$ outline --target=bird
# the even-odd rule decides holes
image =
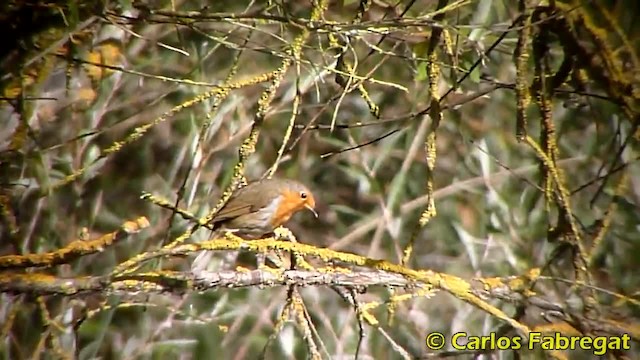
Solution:
[[[249,240],[259,239],[263,236],[271,233],[278,227],[284,224],[297,212],[305,209],[311,211],[317,219],[318,215],[315,209],[315,198],[309,189],[297,180],[272,178],[250,183],[243,187],[234,191],[230,198],[214,216],[209,223],[217,235],[223,232],[230,232],[239,237]],[[198,255],[192,264],[191,271],[196,272],[204,270],[210,262],[213,252],[205,250]],[[193,228],[197,229],[198,225]]]

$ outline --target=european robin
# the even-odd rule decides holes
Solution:
[[[297,212],[304,209],[310,210],[317,217],[315,209],[315,200],[308,188],[299,182],[287,179],[266,179],[251,183],[235,191],[226,203],[209,223],[213,225],[215,233],[229,232],[246,239],[257,239],[272,232],[278,227],[286,222]],[[211,260],[212,252],[204,251],[197,256],[192,265],[192,271],[197,272],[205,269]]]

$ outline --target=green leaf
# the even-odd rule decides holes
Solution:
[[[421,81],[423,81],[427,79],[427,62],[425,61],[419,64],[417,68],[417,75],[416,80]]]

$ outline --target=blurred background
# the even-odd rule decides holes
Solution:
[[[640,168],[638,161],[640,82],[638,4],[634,1],[566,1],[544,6],[535,1],[348,1],[330,1],[320,17],[313,1],[174,1],[137,2],[10,1],[0,7],[5,46],[0,51],[2,101],[0,107],[1,255],[43,253],[63,248],[73,241],[95,239],[142,215],[150,221],[150,227],[100,252],[57,267],[11,271],[42,272],[61,277],[109,275],[117,264],[143,252],[154,250],[178,237],[193,224],[140,197],[146,191],[201,217],[211,211],[233,179],[240,149],[260,112],[265,114],[254,151],[245,162],[244,173],[250,181],[260,179],[277,163],[276,176],[300,180],[314,192],[319,219],[301,211],[287,224],[301,243],[398,263],[414,235],[414,246],[407,267],[448,273],[465,279],[516,276],[540,266],[543,276],[532,289],[547,301],[601,323],[613,324],[609,336],[637,328],[640,249]],[[13,293],[0,293],[1,351],[3,358],[156,359],[254,358],[293,359],[312,357],[303,333],[292,319],[274,333],[288,295],[286,286],[173,293],[89,293],[71,297]],[[299,289],[324,358],[352,359],[358,347],[361,359],[421,358],[431,354],[423,339],[430,332],[485,335],[500,328],[502,321],[444,292],[398,302],[391,318],[386,307],[394,293],[385,287],[371,287],[358,296],[361,303],[381,302],[370,311],[381,323],[365,326],[361,345],[355,309],[328,286]],[[588,271],[598,312],[585,311],[584,287],[575,286],[575,238],[559,205],[562,191],[554,184],[547,186],[547,171],[532,148],[516,136],[519,108],[528,120],[523,129],[544,148],[550,128],[557,147],[552,158],[561,174],[574,222],[589,253]],[[493,304],[532,328],[563,324],[543,309],[492,300]],[[144,270],[189,270],[189,259],[172,258],[148,265]],[[488,358],[545,358],[542,351],[497,351],[482,355]],[[438,213],[422,227],[417,223],[432,197]],[[435,133],[435,168],[428,170],[428,136]],[[441,98],[442,118],[435,126],[432,100]],[[591,352],[572,352],[571,358],[593,358]],[[200,229],[189,241],[206,239],[208,232]],[[264,93],[273,87],[273,98],[265,107]],[[304,39],[297,51],[293,39]]]

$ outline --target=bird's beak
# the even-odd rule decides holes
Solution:
[[[318,214],[312,206],[308,204],[304,204],[305,208],[306,208],[313,213],[316,218],[318,218]]]

